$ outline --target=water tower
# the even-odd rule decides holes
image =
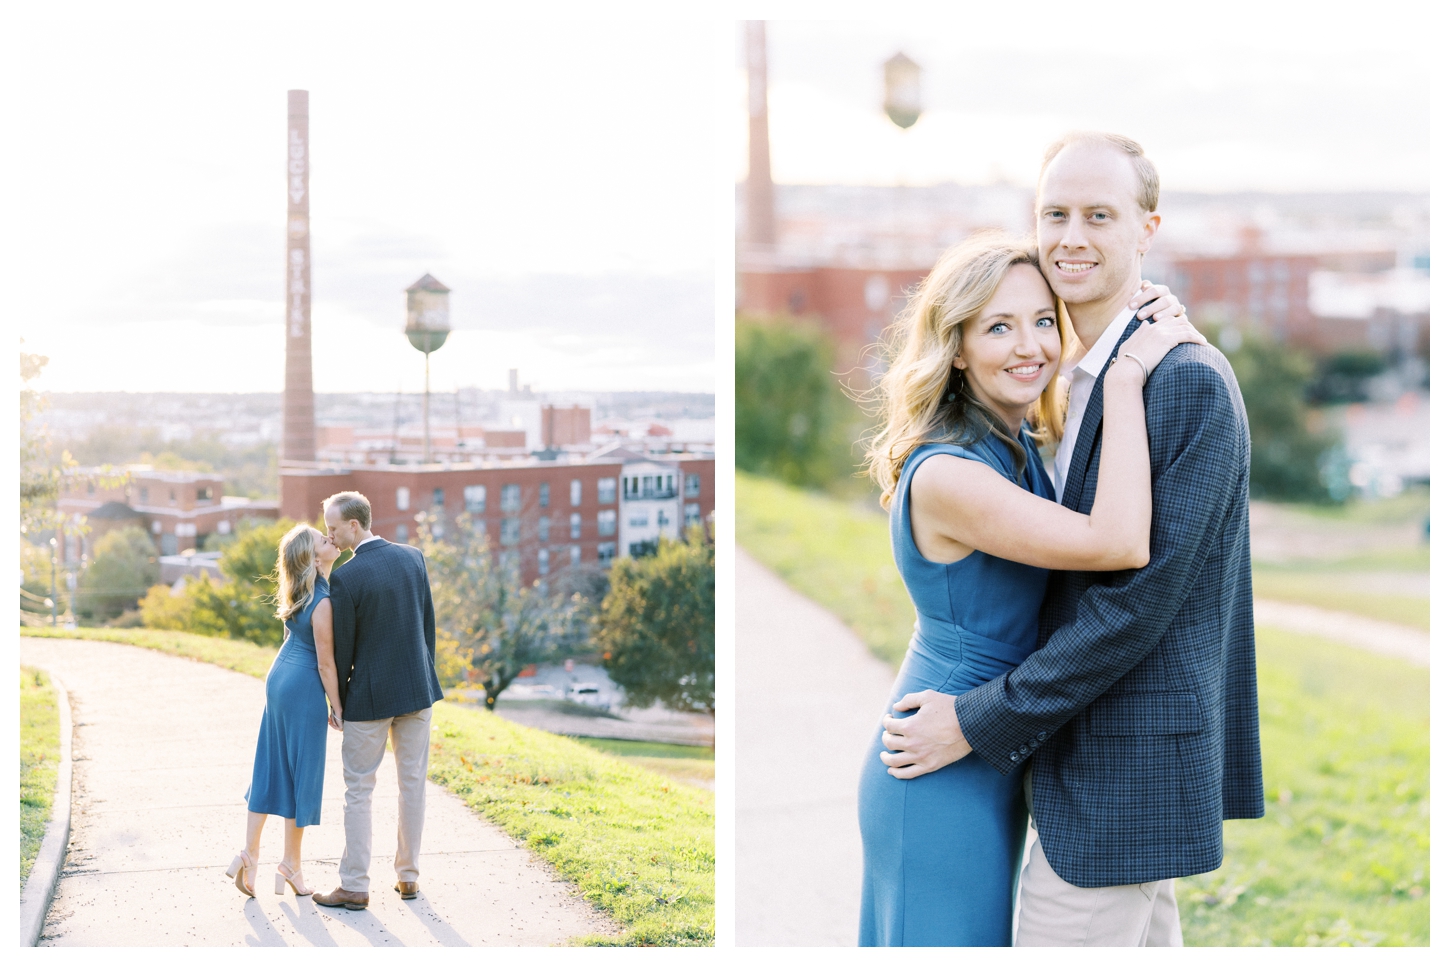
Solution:
[[[430,354],[443,346],[450,331],[449,312],[449,288],[427,273],[407,289],[407,309],[405,333],[413,347],[425,355],[424,436],[424,464],[432,463],[430,412]]]

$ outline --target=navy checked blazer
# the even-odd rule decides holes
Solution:
[[[334,570],[330,583],[330,599],[333,611],[334,645],[344,719],[348,721],[372,721],[419,711],[444,698],[434,668],[435,644],[434,612],[424,556],[417,548],[376,538],[357,547],[351,560]]]
[[[1142,569],[1113,572],[1053,572],[1040,616],[1038,649],[1017,668],[956,698],[957,720],[974,751],[1004,775],[1031,761],[1032,813],[1045,855],[1056,874],[1080,888],[1135,884],[1211,871],[1222,865],[1222,820],[1264,815],[1258,720],[1248,512],[1250,440],[1245,410],[1235,377],[1224,355],[1211,347],[1187,343],[1174,348],[1154,371],[1144,390],[1152,476],[1151,562]],[[1100,460],[1103,382],[1099,379],[1087,405],[1064,489],[1063,506],[1085,513],[1092,509]],[[1134,319],[1122,339],[1138,328]]]

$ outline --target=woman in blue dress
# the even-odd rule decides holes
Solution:
[[[333,649],[332,618],[327,579],[340,551],[325,535],[302,523],[288,532],[278,544],[278,618],[284,622],[286,636],[266,679],[266,697],[255,755],[251,784],[244,796],[248,806],[245,848],[234,858],[226,874],[245,895],[254,896],[255,874],[263,826],[268,814],[285,818],[284,857],[276,869],[275,892],[281,895],[288,884],[297,895],[311,895],[301,876],[301,846],[304,827],[319,824],[328,726],[341,731],[342,711]]]
[[[867,457],[889,513],[894,558],[917,612],[916,628],[887,705],[886,715],[913,714],[900,699],[917,691],[960,694],[1013,668],[1036,647],[1038,614],[1050,569],[1117,570],[1146,564],[1151,503],[1147,441],[1141,387],[1167,351],[1182,341],[1202,341],[1165,288],[1153,287],[1134,299],[1162,323],[1141,326],[1118,353],[1130,362],[1104,369],[1104,432],[1096,499],[1090,516],[1058,505],[1037,446],[1054,447],[1062,437],[1065,404],[1057,378],[1060,361],[1081,351],[1029,248],[999,235],[979,235],[946,253],[917,291],[897,327],[892,361],[879,384],[883,422]],[[859,786],[858,810],[865,859],[859,941],[862,946],[1010,946],[1015,892],[1027,822],[1020,775],[1004,776],[972,754],[932,773],[886,766],[881,732],[868,750]]]

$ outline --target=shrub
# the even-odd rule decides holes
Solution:
[[[95,545],[93,559],[79,579],[76,610],[83,615],[109,619],[136,605],[137,600],[157,581],[159,570],[156,548],[144,530],[136,526],[130,526],[105,534]]]
[[[742,469],[765,474],[795,485],[819,487],[850,479],[855,470],[852,443],[862,418],[858,410],[850,403],[838,378],[832,372],[835,350],[829,338],[811,323],[793,319],[740,318],[736,327],[736,465]]]

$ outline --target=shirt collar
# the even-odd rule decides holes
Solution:
[[[1094,379],[1098,377],[1134,315],[1134,310],[1130,307],[1125,307],[1101,335],[1090,350],[1083,356],[1068,375],[1070,379],[1078,370],[1088,374]]]

